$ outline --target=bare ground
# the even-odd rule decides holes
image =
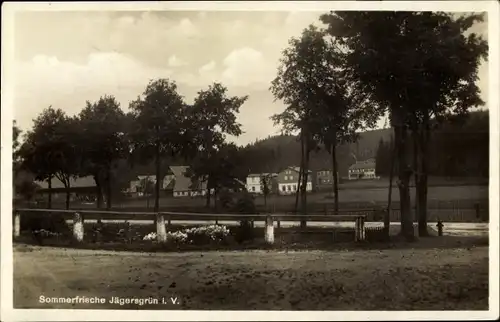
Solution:
[[[99,251],[15,245],[14,250],[14,308],[168,309],[271,310],[488,310],[488,247],[449,237],[422,239],[411,247],[398,247],[386,249],[326,250],[293,251],[279,250],[170,253],[151,253]],[[39,304],[40,295],[51,297],[97,296],[108,299],[115,295],[124,298],[166,298],[167,304],[134,305],[92,304]],[[180,304],[170,304],[170,297],[177,297]],[[439,245],[432,247],[428,244],[437,241]]]

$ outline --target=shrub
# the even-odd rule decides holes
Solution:
[[[187,237],[188,243],[198,245],[200,245],[223,242],[229,234],[231,232],[225,226],[215,225],[211,225],[209,226],[205,226],[190,228],[185,230]]]
[[[43,230],[48,231],[62,235],[70,235],[71,233],[70,229],[63,215],[55,213],[56,214],[31,214],[27,213],[21,215],[21,230],[26,231],[34,232]]]
[[[368,227],[370,228],[365,228],[365,239],[370,242],[383,242],[388,240],[388,236],[385,232],[383,227]]]
[[[166,239],[167,243],[176,244],[176,245],[185,244],[188,238],[188,237],[187,233],[180,231],[177,231],[173,232],[167,232],[167,234]]]
[[[243,193],[237,200],[234,209],[236,212],[244,214],[252,214],[256,213],[256,208],[254,198],[251,194],[247,193]]]
[[[167,243],[176,244],[178,245],[183,244],[206,245],[206,244],[219,243],[224,242],[229,235],[230,231],[225,226],[217,225],[211,225],[205,226],[195,227],[173,232],[167,232]],[[143,237],[143,240],[148,241],[157,241],[157,235],[155,232],[151,232]]]
[[[156,241],[157,237],[157,234],[154,232],[152,232],[144,236],[143,240],[148,241]]]
[[[241,220],[238,228],[236,228],[235,233],[235,238],[236,242],[240,243],[240,244],[246,241],[253,240],[255,236],[254,229],[252,226],[251,222],[249,220],[245,219],[246,220]]]
[[[231,209],[233,206],[234,208],[234,197],[233,193],[232,193],[226,189],[222,190],[219,193],[218,199],[220,207],[224,209]]]

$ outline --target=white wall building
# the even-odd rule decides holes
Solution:
[[[271,192],[272,190],[273,192],[273,181],[275,181],[278,174],[272,173],[264,173],[260,174],[249,174],[246,179],[246,182],[245,187],[249,193],[261,194],[264,192],[262,191],[261,178],[263,176],[269,176],[270,178],[268,185]]]
[[[278,182],[278,190],[280,195],[287,195],[296,193],[299,185],[299,177],[300,167],[288,167],[279,173],[277,178]],[[312,191],[313,187],[312,182],[312,173],[309,169],[306,187],[306,191]]]

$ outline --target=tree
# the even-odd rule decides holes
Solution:
[[[390,142],[386,142],[381,138],[379,142],[375,157],[376,163],[376,175],[385,177],[389,176],[391,169],[391,165],[392,143]]]
[[[155,192],[155,182],[148,177],[147,177],[140,180],[140,191],[146,196],[147,200],[147,207],[149,210],[149,205],[150,195],[154,194]]]
[[[97,207],[100,208],[102,204],[102,195],[105,186],[107,205],[110,210],[112,203],[113,168],[119,160],[127,156],[129,149],[126,133],[125,113],[121,110],[120,105],[113,96],[105,95],[96,102],[92,103],[87,101],[86,106],[79,114],[78,122],[81,133],[80,138],[80,142],[82,149],[82,175],[92,175],[96,184],[97,190]]]
[[[21,163],[19,152],[20,147],[21,145],[19,141],[21,133],[22,133],[21,129],[18,127],[16,122],[14,119],[13,124],[13,141],[12,150],[13,156],[12,154],[13,162],[13,178],[15,183],[16,174],[17,175],[20,169]]]
[[[211,191],[217,192],[221,185],[235,181],[233,180],[228,180],[232,175],[229,169],[226,174],[220,167],[219,161],[224,163],[233,168],[232,164],[227,162],[228,159],[235,158],[240,151],[233,144],[226,144],[226,137],[229,135],[236,137],[242,133],[241,126],[236,119],[236,114],[239,113],[239,109],[249,97],[247,96],[238,97],[236,96],[230,97],[227,92],[227,88],[219,83],[214,83],[205,90],[199,91],[194,103],[189,109],[186,119],[189,125],[187,135],[190,138],[185,142],[186,156],[192,160],[192,165],[189,175],[194,181],[207,183],[207,191],[206,196],[207,207],[210,207]]]
[[[163,175],[161,171],[162,160],[167,156],[174,156],[180,154],[184,144],[183,140],[186,130],[184,126],[185,114],[185,105],[182,97],[177,91],[177,86],[175,82],[168,79],[159,79],[150,82],[147,86],[142,96],[130,103],[131,114],[134,119],[130,135],[132,148],[134,157],[138,157],[143,160],[154,159],[156,180],[154,211],[158,213],[159,209],[160,186],[162,181]]]
[[[52,178],[56,177],[62,182],[66,190],[66,209],[69,209],[70,197],[70,179],[76,177],[79,172],[79,164],[80,152],[76,139],[78,137],[77,126],[75,119],[68,117],[62,110],[49,107],[42,112],[34,121],[34,125],[32,131],[28,132],[25,140],[19,152],[23,162],[23,167],[35,175],[35,179],[41,181],[47,180],[49,185],[49,209],[51,206],[51,186]]]
[[[482,19],[477,14],[456,18],[450,14],[429,12],[336,12],[321,16],[321,20],[328,25],[328,31],[336,40],[337,45],[343,48],[346,56],[345,65],[349,77],[355,79],[374,101],[378,102],[380,108],[388,109],[395,134],[394,138],[397,152],[402,233],[409,239],[413,239],[413,226],[410,209],[409,180],[413,171],[408,158],[411,137],[407,134],[412,131],[413,142],[419,142],[418,149],[420,163],[427,155],[425,148],[428,137],[416,138],[423,133],[430,133],[417,128],[427,128],[429,111],[440,117],[444,110],[451,108],[455,112],[462,112],[471,106],[479,104],[475,82],[479,57],[485,57],[487,45],[478,35],[463,36],[463,32],[471,27],[474,22]],[[420,233],[426,231],[424,196],[426,196],[427,181],[420,177],[417,192]],[[425,164],[417,166],[422,170],[416,172],[418,176],[426,172]]]
[[[299,135],[304,152],[301,158],[300,189],[301,189],[303,214],[307,213],[306,207],[307,199],[306,194],[307,174],[309,169],[310,153],[320,148],[322,143],[332,156],[332,168],[334,175],[335,209],[338,210],[338,170],[336,152],[337,145],[356,139],[355,131],[361,126],[362,115],[358,111],[364,111],[357,106],[364,106],[366,101],[345,79],[341,68],[342,58],[325,33],[312,25],[304,30],[300,38],[292,38],[289,43],[289,47],[284,50],[276,78],[272,82],[271,91],[277,99],[283,100],[288,107],[284,112],[273,117],[275,123],[281,124],[286,132],[301,131]],[[302,220],[302,228],[306,224]]]
[[[264,198],[264,204],[267,211],[267,198],[269,195],[271,191],[272,179],[272,174],[267,173],[260,176],[260,182],[261,190],[263,194]]]

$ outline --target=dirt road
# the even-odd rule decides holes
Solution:
[[[202,309],[347,310],[438,310],[450,309],[471,310],[488,309],[488,246],[463,246],[459,248],[429,248],[341,251],[289,251],[207,252],[175,253],[144,253],[116,252],[47,248],[16,245],[14,252],[14,307],[19,308],[170,309]],[[75,297],[104,299],[106,303],[94,304],[51,304],[39,302],[42,295],[46,298],[58,297],[71,298]],[[123,300],[136,298],[138,302],[124,305],[109,303],[113,297],[119,297]],[[158,300],[158,303],[140,303],[140,299]]]

